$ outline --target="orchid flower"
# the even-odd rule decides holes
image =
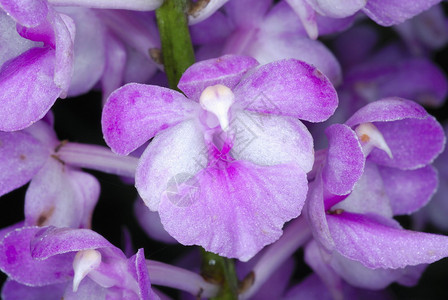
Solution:
[[[188,98],[178,92],[155,86],[129,84],[112,93],[104,107],[102,123],[105,140],[115,153],[127,155],[149,139],[155,137],[141,157],[136,173],[136,187],[140,195],[150,209],[159,212],[162,223],[169,234],[184,245],[201,244],[206,250],[247,261],[264,246],[273,242],[280,237],[283,223],[299,215],[307,193],[306,173],[310,171],[314,159],[311,135],[298,118],[314,122],[324,121],[333,113],[337,103],[336,93],[328,79],[313,67],[296,60],[285,60],[258,67],[255,59],[242,56],[224,56],[220,58],[199,62],[187,69],[178,85]]]

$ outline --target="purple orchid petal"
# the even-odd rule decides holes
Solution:
[[[2,299],[7,300],[37,300],[41,299],[52,300],[60,300],[64,294],[67,285],[66,283],[54,284],[44,286],[40,287],[33,287],[21,284],[15,281],[11,280],[7,280],[4,284],[2,290]]]
[[[386,193],[385,184],[381,175],[378,170],[378,168],[374,163],[367,161],[365,165],[364,172],[356,184],[355,188],[347,198],[333,206],[332,210],[340,209],[361,214],[375,213],[386,217],[392,217],[393,213],[389,198]]]
[[[361,262],[365,266],[369,268],[389,268],[394,269],[423,264],[432,263],[448,255],[448,238],[445,236],[401,229],[397,223],[393,226],[393,220],[389,219],[382,219],[378,216],[374,218],[372,216],[353,214],[345,212],[337,215],[327,215],[327,221],[337,250],[344,256],[350,259]]]
[[[202,92],[206,87],[221,84],[233,89],[238,83],[246,72],[258,65],[258,62],[253,58],[245,56],[227,55],[221,57],[203,61],[196,63],[185,71],[180,80],[178,86],[189,98],[198,101]]]
[[[379,170],[384,180],[384,187],[390,200],[394,215],[410,214],[418,210],[427,204],[437,189],[438,181],[437,171],[431,166],[427,166],[419,169],[402,171],[398,169],[385,167],[379,167]]]
[[[117,300],[120,298],[107,297],[108,289],[101,286],[92,280],[88,277],[83,279],[76,292],[73,291],[73,284],[68,284],[63,295],[63,300],[71,300],[92,299],[104,300],[109,299]],[[124,299],[126,298],[121,298]]]
[[[304,212],[311,229],[314,239],[321,245],[329,251],[333,250],[335,244],[333,240],[327,223],[325,205],[324,207],[323,185],[323,181],[320,175],[318,175],[313,182],[310,183],[309,187],[309,191],[307,196],[307,200]]]
[[[74,189],[78,194],[79,200],[83,205],[82,211],[82,215],[79,227],[82,228],[91,228],[91,221],[94,209],[96,205],[99,198],[100,192],[100,184],[97,179],[93,176],[87,173],[75,170],[70,171],[70,179]]]
[[[407,119],[391,122],[382,122],[374,123],[383,136],[393,155],[392,159],[382,150],[375,148],[368,157],[368,159],[380,165],[404,169],[416,169],[432,162],[443,150],[445,143],[445,136],[442,127],[433,116],[428,116],[427,118],[421,119]]]
[[[365,6],[367,1],[365,0],[306,0],[319,14],[334,18],[342,18],[353,15],[359,10]]]
[[[331,265],[341,277],[351,285],[356,287],[375,290],[383,289],[392,283],[398,281],[404,277],[413,277],[419,278],[426,267],[426,265],[409,266],[404,268],[392,269],[382,269],[384,268],[371,269],[366,267],[362,264],[360,262],[348,259],[336,252],[334,252],[331,258]]]
[[[136,277],[139,287],[139,299],[144,300],[156,300],[160,298],[154,293],[151,288],[150,279],[146,262],[143,249],[139,249],[135,255],[129,259],[129,265],[132,274],[136,274],[137,278]]]
[[[28,134],[21,132],[12,132],[10,133],[0,132],[0,195],[3,195],[27,183],[39,170],[44,164],[49,154],[48,149],[31,136]]]
[[[30,247],[31,251],[31,256],[37,261],[45,261],[53,258],[54,257],[62,257],[58,254],[63,254],[82,250],[104,248],[110,248],[109,250],[121,257],[126,257],[119,249],[115,247],[103,237],[94,231],[87,229],[57,228],[55,227],[46,227],[35,233],[35,237],[31,241]],[[70,260],[70,267],[72,263]]]
[[[369,0],[363,10],[369,17],[377,23],[383,26],[389,26],[397,24],[403,22],[428,9],[432,6],[437,4],[442,0],[436,0],[416,1],[411,4],[406,0]]]
[[[230,34],[232,30],[231,24],[227,16],[218,11],[202,22],[193,26],[190,26],[190,32],[192,41],[194,45],[212,44],[225,41],[225,40]]]
[[[104,138],[113,151],[122,155],[127,155],[159,132],[175,125],[184,120],[188,119],[196,109],[197,104],[187,99],[181,94],[175,91],[160,87],[132,83],[124,86],[113,92],[110,96],[103,110],[102,117],[102,126]]]
[[[347,126],[354,127],[362,123],[373,122],[386,122],[400,120],[408,118],[415,118],[422,119],[428,116],[428,115],[424,108],[412,101],[395,97],[389,97],[391,98],[382,99],[368,104],[352,115],[345,123]]]
[[[0,70],[0,97],[2,105],[0,112],[0,118],[2,121],[0,125],[0,130],[5,131],[13,131],[22,129],[29,126],[33,123],[40,119],[46,114],[58,97],[61,91],[55,84],[53,80],[54,64],[55,57],[53,51],[48,48],[32,48],[16,58],[5,63]]]
[[[316,67],[329,78],[334,85],[339,84],[342,80],[342,74],[340,65],[334,56],[321,42],[302,37],[273,37],[260,33],[260,38],[250,45],[250,48],[245,51],[245,53],[250,55],[258,60],[262,64],[264,64],[283,59],[290,58],[298,59]]]
[[[74,68],[70,83],[68,95],[73,96],[79,95],[87,92],[92,88],[102,75],[105,65],[105,35],[104,33],[105,29],[99,18],[95,15],[94,11],[85,8],[61,7],[57,10],[71,17],[76,25],[76,39],[74,45]]]
[[[49,157],[45,165],[32,179],[25,197],[25,225],[36,225],[40,226],[51,225],[61,227],[79,227],[83,216],[83,204],[78,185],[73,185],[71,181],[71,170],[66,166],[52,158]]]
[[[361,176],[364,170],[364,155],[360,144],[355,132],[345,125],[339,124],[334,124],[326,129],[325,132],[328,138],[329,144],[327,155],[327,160],[322,172],[322,176],[325,186],[329,192],[338,195],[344,195],[349,193]]]
[[[247,111],[241,111],[236,113],[230,124],[229,134],[234,134],[233,146],[230,152],[231,156],[235,159],[249,161],[258,165],[268,166],[289,163],[295,163],[306,173],[311,171],[314,160],[313,141],[311,135],[306,127],[300,121],[293,118],[281,117],[273,115],[264,116],[260,114]]]
[[[48,11],[48,7],[46,1],[42,0],[0,0],[0,7],[18,23],[24,26],[32,27],[36,26],[45,20]]]
[[[235,96],[235,100],[248,110],[271,114],[290,116],[313,122],[320,122],[326,120],[333,114],[338,102],[336,91],[326,76],[314,67],[300,61],[293,59],[287,59],[278,61],[261,66],[242,80],[234,90]]]
[[[284,297],[282,297],[283,300],[306,299],[334,300],[334,299],[329,291],[323,283],[316,274],[311,274],[303,280],[297,285],[290,289]]]
[[[72,0],[48,0],[48,2],[55,5],[68,6],[83,6],[91,8],[110,9],[123,9],[143,11],[150,11],[154,10],[160,6],[163,2],[163,0],[135,0],[131,1],[125,0]]]
[[[222,168],[210,166],[196,175],[197,185],[196,193],[192,193],[191,187],[181,185],[178,190],[185,197],[190,197],[188,205],[179,205],[165,194],[159,208],[161,219],[167,231],[181,243],[187,245],[197,244],[210,251],[229,257],[235,257],[245,262],[256,254],[262,247],[275,241],[281,236],[281,228],[285,222],[298,216],[304,203],[307,189],[306,174],[293,164],[262,167],[246,162],[235,161],[226,165]]]
[[[141,197],[149,208],[154,211],[158,210],[159,204],[162,198],[162,194],[168,191],[175,193],[178,185],[191,178],[208,164],[208,153],[203,134],[198,130],[194,121],[186,121],[160,134],[154,138],[141,157],[136,172],[136,187]]]
[[[117,39],[114,35],[110,34],[106,34],[105,41],[106,39],[106,48],[107,48],[105,61],[104,72],[101,79],[102,92],[103,104],[105,104],[108,98],[113,91],[119,88],[123,81],[124,72],[126,67],[126,62],[127,56],[125,47],[121,41]]]
[[[36,260],[31,256],[30,243],[34,238],[37,232],[42,229],[38,227],[24,227],[15,230],[6,235],[0,244],[0,267],[2,271],[8,275],[11,279],[30,286],[40,286],[58,283],[62,283],[71,280],[73,273],[72,262],[75,254],[69,255],[55,256],[42,261]],[[63,244],[68,241],[63,241]]]
[[[312,6],[305,0],[285,0],[292,8],[299,17],[301,21],[306,32],[311,39],[317,39],[319,35],[319,32],[316,20],[316,13]]]
[[[189,15],[189,25],[193,25],[200,22],[204,20],[210,16],[216,11],[224,5],[228,0],[210,0],[206,2],[206,6],[205,7],[201,7],[198,11],[194,11],[193,13]]]
[[[225,7],[226,13],[231,17],[232,23],[237,27],[241,27],[246,28],[259,25],[263,20],[263,18],[268,11],[270,7],[273,3],[273,0],[248,0],[244,1],[230,1]]]
[[[134,213],[136,217],[138,222],[147,235],[151,238],[162,242],[172,244],[177,243],[177,241],[167,233],[163,226],[161,222],[160,217],[158,212],[153,212],[147,208],[141,199],[136,199],[134,207]]]

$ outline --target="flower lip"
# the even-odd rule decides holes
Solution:
[[[205,88],[200,97],[200,104],[203,109],[214,114],[217,118],[219,122],[220,126],[223,131],[227,131],[229,128],[229,117],[228,113],[230,108],[234,102],[234,95],[232,91],[226,86],[219,84],[213,86],[209,86]]]

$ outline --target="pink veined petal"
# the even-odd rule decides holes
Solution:
[[[442,1],[440,0],[411,1],[403,0],[369,0],[363,10],[369,17],[377,23],[383,26],[389,26],[397,24],[403,22],[428,9],[432,6]]]
[[[328,251],[332,251],[335,245],[333,240],[327,223],[326,214],[326,210],[324,204],[324,192],[323,181],[320,174],[309,185],[309,191],[304,211],[306,217],[311,229],[314,239],[315,240]]]
[[[36,234],[29,247],[30,247],[32,257],[37,261],[47,260],[53,257],[59,257],[63,254],[71,252],[76,252],[82,250],[91,249],[106,248],[121,257],[125,258],[124,254],[119,249],[115,247],[103,237],[99,234],[91,230],[87,229],[61,228],[51,227],[41,228]],[[71,260],[70,265],[71,267],[72,262]]]
[[[83,200],[78,190],[79,186],[72,185],[70,174],[72,170],[55,159],[50,156],[46,163],[32,179],[25,196],[25,225],[35,225],[39,226],[50,225],[61,227],[79,227],[83,218],[84,205]]]
[[[0,130],[5,131],[13,131],[25,128],[42,118],[46,114],[58,97],[61,91],[55,84],[53,80],[54,64],[55,57],[53,49],[47,48],[32,48],[16,58],[5,63],[0,70],[0,101],[2,105],[0,112]]]
[[[210,16],[216,11],[224,5],[228,0],[211,0],[206,2],[205,1],[206,5],[205,7],[201,7],[196,11],[189,15],[189,25],[193,25],[200,22],[204,20]]]
[[[438,182],[437,172],[431,165],[414,170],[407,170],[405,171],[393,168],[383,167],[378,167],[384,183],[384,187],[389,197],[391,205],[394,215],[410,214],[418,210],[427,204],[437,190]]]
[[[37,232],[42,229],[38,227],[24,227],[15,230],[6,235],[0,244],[0,269],[9,276],[9,278],[23,284],[31,286],[43,286],[58,283],[64,283],[72,279],[73,273],[73,269],[72,265],[74,254],[66,255],[59,255],[51,257],[45,260],[36,260],[31,256],[30,243],[34,238]],[[68,241],[63,241],[63,244]]]
[[[104,137],[106,142],[116,154],[127,155],[159,132],[175,125],[191,117],[199,107],[196,103],[186,98],[178,92],[161,87],[132,83],[119,88],[110,95],[108,100],[104,107],[102,114],[102,128]]]
[[[373,213],[391,218],[393,213],[389,198],[386,192],[384,185],[385,184],[381,175],[378,170],[378,168],[374,163],[367,161],[365,165],[364,172],[361,177],[356,183],[354,190],[342,201],[338,203],[331,208],[334,212],[337,209],[342,209],[354,213],[362,214]]]
[[[341,124],[334,124],[325,130],[329,143],[326,162],[322,172],[322,176],[325,186],[329,192],[338,195],[344,195],[349,193],[361,176],[364,170],[364,163],[365,161],[361,146],[355,132],[345,125]]]
[[[141,157],[137,168],[135,177],[136,187],[141,197],[149,208],[154,211],[157,211],[164,192],[168,191],[173,193],[173,201],[176,201],[176,190],[178,185],[194,177],[195,174],[208,165],[208,149],[204,141],[203,133],[199,129],[195,120],[191,120],[179,124],[157,135],[149,145]]]
[[[154,10],[160,6],[163,2],[163,0],[135,0],[131,1],[127,0],[74,0],[48,0],[48,2],[54,5],[69,6],[82,6],[91,8],[110,9],[122,9],[144,11],[150,11]]]
[[[368,0],[306,0],[308,4],[310,4],[319,14],[334,18],[342,18],[350,16],[354,14],[359,10],[365,6]]]
[[[268,11],[270,7],[273,3],[273,0],[247,0],[243,1],[231,1],[225,6],[225,10],[227,14],[231,19],[233,24],[237,27],[247,28],[257,26],[263,21],[263,18]]]
[[[66,283],[53,284],[40,287],[33,287],[21,284],[16,281],[12,280],[7,280],[4,284],[2,290],[2,299],[7,300],[28,300],[37,299],[56,300],[60,300],[64,294],[64,291],[67,285],[71,285]]]
[[[246,72],[258,65],[258,63],[254,58],[246,56],[229,55],[225,55],[220,57],[198,62],[193,65],[185,71],[180,80],[178,86],[185,94],[189,98],[198,102],[202,92],[206,87],[221,84],[233,89],[238,83]]]
[[[8,133],[0,131],[0,195],[3,195],[27,183],[39,170],[44,164],[48,157],[49,153],[48,149],[31,136],[28,134],[21,132],[14,132]]]
[[[210,166],[196,175],[197,185],[196,193],[192,193],[191,186],[181,185],[178,189],[182,197],[190,197],[189,205],[181,206],[175,203],[165,194],[159,208],[161,219],[167,231],[181,243],[185,245],[200,245],[209,251],[228,257],[237,258],[246,262],[266,245],[274,242],[281,236],[283,224],[299,215],[305,200],[307,189],[306,174],[299,168],[292,164],[271,166],[265,167],[242,161],[236,161],[220,165]]]
[[[337,252],[333,252],[331,259],[331,265],[342,278],[352,286],[372,290],[378,290],[383,289],[392,283],[399,281],[403,278],[410,277],[419,278],[427,266],[424,264],[413,266],[408,266],[403,268],[393,269],[389,269],[379,268],[373,269],[365,267],[364,265],[357,261],[351,260],[343,256]]]
[[[396,97],[391,97],[383,99],[368,104],[353,114],[344,124],[353,128],[361,123],[374,122],[386,122],[400,120],[408,118],[415,118],[422,119],[428,116],[427,112],[418,104],[412,101]]]
[[[375,122],[374,124],[382,134],[393,155],[392,159],[382,150],[375,148],[368,157],[369,160],[381,165],[407,170],[420,168],[430,163],[443,151],[445,144],[445,135],[442,127],[434,117],[428,115],[425,119],[407,119],[390,122]]]
[[[313,122],[320,122],[329,118],[334,112],[338,103],[338,99],[336,91],[327,77],[314,67],[303,62],[293,59],[286,59],[267,64],[259,67],[240,82],[234,90],[236,102],[241,104],[245,109],[262,113],[290,116]]]
[[[38,25],[45,20],[48,11],[48,7],[46,1],[42,0],[0,0],[0,7],[6,12],[18,23],[24,26],[30,27],[34,27]]]
[[[418,232],[402,229],[397,224],[392,226],[394,220],[390,219],[371,218],[370,216],[360,215],[344,212],[338,215],[328,215],[327,219],[331,234],[336,245],[336,249],[344,256],[350,259],[361,262],[365,266],[369,268],[388,268],[395,269],[422,264],[426,264],[434,262],[448,255],[448,237],[440,235]]]
[[[76,27],[76,32],[74,44],[74,48],[73,75],[70,81],[69,96],[76,96],[87,92],[97,83],[104,71],[106,50],[105,39],[105,30],[104,26],[100,20],[95,14],[93,10],[84,8],[66,7],[61,7],[56,9],[72,18]]]
[[[311,171],[314,160],[313,139],[307,128],[299,120],[292,118],[273,115],[264,115],[244,110],[235,112],[230,124],[228,134],[233,135],[233,145],[230,152],[231,156],[235,159],[249,161],[255,164],[267,166],[290,163],[294,163],[299,166],[305,173]]]

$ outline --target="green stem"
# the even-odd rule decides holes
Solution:
[[[220,291],[216,297],[212,298],[214,300],[234,300],[238,299],[238,280],[236,275],[235,268],[233,260],[226,258],[210,252],[208,252],[201,248],[202,258],[202,265],[201,272],[203,277],[207,280],[213,283],[222,285]]]
[[[173,89],[177,89],[178,82],[185,70],[195,62],[194,52],[188,27],[187,10],[187,0],[165,0],[162,6],[156,10],[156,15],[161,41],[163,63],[170,87]]]

